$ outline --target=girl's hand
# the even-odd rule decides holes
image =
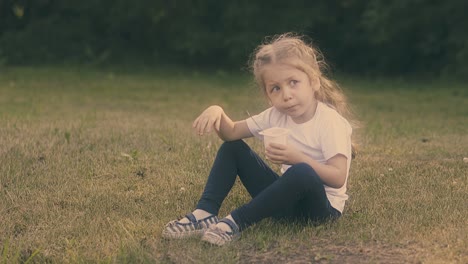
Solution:
[[[301,152],[288,145],[284,145],[275,143],[272,143],[267,146],[266,151],[266,158],[274,163],[293,165],[304,161],[304,153]]]
[[[210,133],[212,128],[216,129],[218,132],[220,129],[220,127],[222,115],[224,113],[223,109],[219,106],[215,105],[209,107],[200,114],[200,116],[195,119],[192,126],[196,132],[200,135],[202,135],[205,133]]]

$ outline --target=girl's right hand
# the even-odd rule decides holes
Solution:
[[[220,106],[214,105],[209,107],[201,113],[199,117],[197,117],[192,126],[196,132],[200,135],[202,135],[205,133],[210,133],[213,127],[218,131],[220,130],[221,120],[222,116],[224,112],[222,108]]]

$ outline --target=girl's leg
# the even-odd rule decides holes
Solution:
[[[278,179],[279,176],[266,165],[242,140],[230,142],[225,142],[220,148],[211,171],[204,191],[195,211],[189,214],[183,219],[171,221],[165,227],[163,231],[162,236],[166,238],[183,238],[201,235],[211,226],[215,225],[218,221],[217,216],[219,209],[223,201],[231,189],[238,174],[242,182],[253,197],[257,195],[264,189]]]
[[[289,168],[281,177],[246,204],[233,211],[231,215],[241,230],[267,217],[291,217],[316,221],[322,221],[331,218],[339,217],[341,213],[331,206],[326,196],[323,183],[315,171],[308,164],[300,163]]]
[[[221,145],[208,178],[204,191],[197,205],[196,209],[201,209],[215,215],[217,215],[223,201],[233,187],[237,175],[252,197],[255,197],[280,177],[242,140],[225,142]]]

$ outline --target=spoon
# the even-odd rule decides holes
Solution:
[[[246,110],[246,112],[251,119],[252,119],[257,126],[259,128],[261,129],[259,130],[264,130],[255,120],[254,118],[253,120],[253,118],[250,114],[248,110]]]

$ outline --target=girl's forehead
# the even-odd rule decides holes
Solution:
[[[283,63],[273,63],[275,64],[265,65],[262,71],[263,72],[262,76],[265,82],[266,81],[280,81],[286,79],[290,77],[298,77],[298,75],[302,76],[306,74],[301,70],[291,65]]]

